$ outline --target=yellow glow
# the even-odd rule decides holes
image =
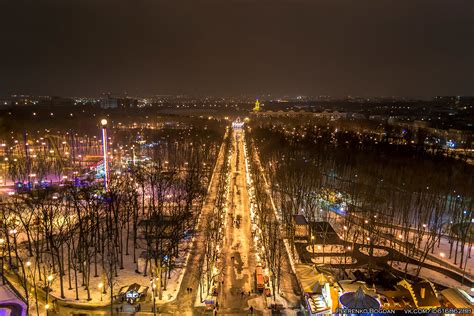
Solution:
[[[260,111],[260,103],[258,99],[257,99],[255,103],[255,105],[253,109],[254,112]]]

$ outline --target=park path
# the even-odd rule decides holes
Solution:
[[[224,274],[222,278],[224,282],[219,285],[219,314],[245,314],[249,309],[248,299],[257,295],[255,294],[248,295],[255,292],[254,280],[255,268],[255,251],[251,231],[251,226],[249,196],[248,190],[246,184],[246,174],[243,139],[243,131],[239,129],[233,130],[232,145],[233,147],[230,166],[231,170],[230,193],[229,210],[227,216],[227,226],[222,254],[224,266]]]

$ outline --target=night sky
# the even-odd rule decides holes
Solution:
[[[366,95],[428,96],[437,95],[474,95],[474,1],[442,0],[350,0],[260,0],[132,0],[128,1],[92,0],[0,0],[0,96],[15,92],[69,96],[96,95],[104,92],[121,93],[125,91],[132,95],[175,94],[180,93],[226,95],[253,94]]]

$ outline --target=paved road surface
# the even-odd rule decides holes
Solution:
[[[223,256],[224,270],[223,281],[220,285],[218,303],[219,301],[219,313],[232,314],[241,314],[246,312],[249,308],[248,302],[249,297],[248,292],[254,293],[255,255],[255,251],[253,247],[253,240],[251,234],[251,225],[249,205],[249,198],[246,183],[245,162],[243,144],[243,135],[241,131],[237,130],[233,132],[233,152],[231,158],[231,171],[230,194],[229,208],[227,218],[227,226],[222,255]],[[257,294],[251,294],[252,297]]]

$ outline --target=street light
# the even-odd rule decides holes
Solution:
[[[102,293],[103,284],[101,281],[98,285],[99,290],[101,294],[101,297],[100,299],[102,302],[103,298],[103,291]]]
[[[343,235],[344,241],[344,243],[346,243],[348,238],[347,234],[348,232],[348,228],[345,224],[343,227],[344,231],[344,237]]]
[[[157,287],[155,282],[155,278],[153,276],[152,279],[150,282],[152,286],[152,290],[153,306],[153,314],[156,316],[156,293],[155,295],[156,287]]]
[[[12,246],[9,242],[8,245],[9,264],[11,267],[12,263],[12,258],[11,254],[12,250],[16,248],[17,246],[17,235],[18,231],[15,227],[15,229],[11,229],[9,230],[9,234],[12,235],[13,240],[13,244]],[[16,262],[18,263],[18,258],[15,259],[17,260]],[[8,241],[8,238],[7,239]]]
[[[38,298],[36,282],[36,269],[32,271],[32,262],[28,260],[26,263],[27,269],[27,270],[29,273],[29,277],[30,277],[33,284],[32,290],[34,294],[35,303],[36,305],[36,309],[39,310],[38,303]],[[24,276],[25,278],[25,283],[26,285],[27,277],[26,272]],[[49,304],[48,307],[49,309]]]
[[[5,240],[2,238],[0,238],[1,257],[1,268],[2,280],[2,284],[5,284],[4,267],[4,254]]]
[[[50,287],[51,285],[52,279],[53,281],[53,277],[52,275],[48,275],[47,277],[47,281],[46,298],[46,303],[45,307],[46,311],[46,315],[48,315],[48,311],[50,306],[49,303],[49,293],[51,289]]]

